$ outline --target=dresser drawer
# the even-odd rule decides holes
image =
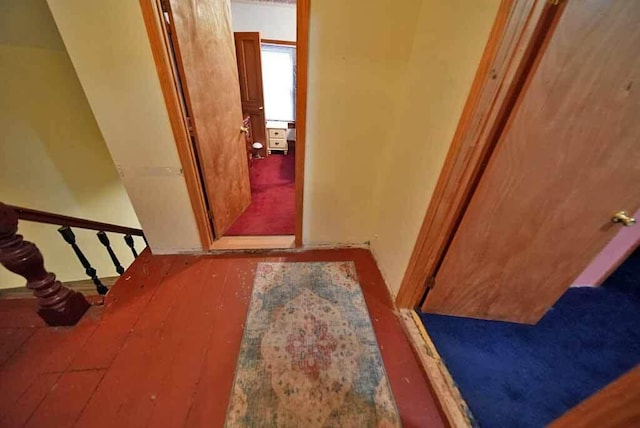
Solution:
[[[287,141],[284,139],[269,138],[269,149],[276,150],[287,150],[288,148]]]
[[[286,130],[284,129],[268,129],[269,136],[270,138],[281,139],[286,139]]]

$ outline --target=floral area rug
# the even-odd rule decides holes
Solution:
[[[399,427],[401,424],[357,277],[354,262],[315,262],[311,263],[260,263],[257,269],[254,286],[227,415],[226,427]]]

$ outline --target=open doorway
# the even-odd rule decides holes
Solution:
[[[306,43],[308,23],[308,3],[302,1],[300,7],[290,0],[275,2],[208,0],[197,5],[173,0],[140,0],[141,4],[186,181],[204,249],[285,248],[301,245],[304,153],[304,123],[306,100]]]
[[[570,287],[536,326],[423,313],[419,314],[420,318],[477,423],[481,426],[500,426],[537,427],[546,426],[584,400],[635,367],[640,363],[640,334],[637,328],[640,323],[640,250],[635,242],[632,248],[637,248],[599,287]]]
[[[251,193],[251,203],[226,232],[226,236],[271,236],[286,235],[291,236],[295,234],[295,193],[296,61],[296,1],[284,0],[267,2],[256,0],[231,0],[231,15],[234,38],[244,126],[246,130],[246,142]]]
[[[633,49],[640,40],[640,32],[629,30],[640,17],[638,3],[610,4],[595,11],[578,2],[504,2],[505,20],[497,20],[433,197],[397,300],[398,305],[420,305],[419,314],[423,343],[429,343],[425,367],[431,378],[450,372],[453,379],[441,394],[443,407],[467,420],[472,413],[480,426],[546,426],[578,403],[640,363],[640,339],[636,327],[640,321],[640,255],[636,251],[640,236],[621,229],[634,225],[640,199],[635,172],[640,158],[633,132],[608,134],[615,126],[628,131],[635,122],[637,96],[618,103],[617,83],[630,73],[639,71]],[[574,93],[589,94],[592,87],[603,88],[602,95],[582,99],[576,109]],[[577,63],[574,58],[607,54],[609,62]],[[612,418],[620,412],[605,408],[600,417]],[[622,409],[632,409],[620,398],[610,398]],[[604,34],[620,34],[616,43],[605,40]],[[470,408],[455,399],[457,387]],[[522,15],[514,12],[517,5],[531,9]],[[611,276],[616,260],[627,259]],[[522,57],[504,53],[510,50],[528,53]],[[627,397],[626,391],[619,389],[616,397]],[[518,71],[524,73],[515,81],[509,81]],[[597,113],[607,105],[607,116]],[[415,278],[419,287],[409,290]],[[585,154],[595,162],[587,165]],[[581,426],[604,426],[593,422]],[[527,150],[541,150],[540,156]],[[471,155],[482,144],[485,148]]]

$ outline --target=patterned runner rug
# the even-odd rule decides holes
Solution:
[[[257,270],[227,415],[226,427],[400,427],[400,420],[389,385],[353,262],[317,262],[313,263],[259,263]]]

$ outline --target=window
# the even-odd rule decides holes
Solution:
[[[262,44],[261,48],[263,85],[266,119],[274,121],[295,121],[295,64],[296,50],[294,46],[290,46],[269,44]]]

